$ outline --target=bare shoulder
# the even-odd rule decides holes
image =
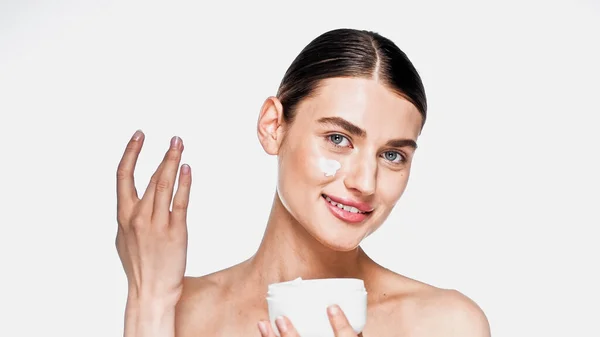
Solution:
[[[182,296],[177,305],[176,312],[176,337],[197,336],[199,332],[210,332],[212,327],[219,323],[214,317],[218,315],[209,314],[215,312],[222,301],[221,300],[227,292],[227,288],[224,281],[227,271],[226,270],[199,277],[185,277]]]
[[[486,316],[480,307],[471,299],[457,290],[434,288],[417,295],[416,301],[419,314],[419,321],[427,332],[426,336],[450,336],[473,337],[490,337],[490,332],[489,323]]]
[[[375,295],[374,304],[376,308],[374,330],[379,326],[387,326],[386,331],[376,335],[388,335],[391,329],[397,331],[391,335],[414,336],[439,336],[450,337],[454,336],[467,337],[490,337],[490,330],[488,320],[481,308],[472,300],[462,293],[456,290],[438,288],[394,273],[389,272],[383,279],[380,289]]]

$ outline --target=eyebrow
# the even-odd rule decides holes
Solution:
[[[358,137],[362,138],[366,137],[367,132],[363,129],[344,119],[339,117],[323,117],[318,120],[318,124],[329,125],[334,126],[342,128],[352,135]]]
[[[316,121],[320,124],[325,125],[329,125],[339,127],[343,129],[353,136],[361,138],[365,138],[367,134],[365,130],[346,120],[340,117],[324,117]],[[386,144],[386,146],[391,147],[398,147],[396,148],[409,147],[417,150],[417,144],[415,140],[411,139],[395,139],[389,140]]]
[[[398,148],[407,147],[414,149],[412,150],[417,150],[417,145],[415,141],[411,139],[395,139],[388,141],[385,146]]]

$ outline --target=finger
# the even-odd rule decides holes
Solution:
[[[357,337],[357,336],[341,309],[337,304],[332,306],[328,307],[327,311],[330,323],[334,331],[335,337]]]
[[[155,188],[154,202],[152,219],[156,219],[168,221],[169,217],[171,202],[173,198],[174,185],[176,179],[183,148],[181,138],[176,136],[171,139],[170,147],[165,156],[162,168],[157,180]]]
[[[137,200],[138,196],[135,188],[134,177],[134,171],[144,140],[144,135],[141,130],[137,130],[129,141],[120,161],[117,170],[117,196],[118,204],[129,203]]]
[[[276,335],[272,328],[271,323],[268,321],[259,321],[258,324],[258,328],[260,332],[262,337],[276,337]]]
[[[166,153],[161,162],[151,177],[141,200],[141,204],[143,209],[149,209],[151,214],[154,203],[154,199],[157,183],[158,185],[159,178],[162,172],[167,154]]]
[[[146,210],[149,210],[151,214],[154,207],[154,201],[157,187],[160,183],[160,179],[162,175],[163,169],[167,161],[167,158],[171,150],[171,145],[168,151],[164,155],[163,159],[155,171],[152,175],[148,183],[147,187],[141,200],[141,207]]]
[[[279,317],[275,320],[277,328],[279,331],[281,337],[300,337],[296,330],[289,319],[284,316],[280,316],[282,317]]]
[[[171,215],[171,219],[170,224],[177,226],[185,226],[186,224],[187,213],[192,180],[191,169],[189,165],[185,164],[181,166],[178,184],[178,187],[173,200],[173,205]]]
[[[154,202],[154,197],[157,184],[164,165],[164,159],[159,165],[156,170],[151,177],[142,198],[140,203],[142,209],[152,211],[153,206]]]

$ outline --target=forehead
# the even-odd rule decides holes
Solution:
[[[330,78],[322,81],[319,87],[312,96],[304,101],[299,107],[296,121],[303,123],[315,123],[321,117],[340,117],[366,130],[369,137],[377,134],[387,138],[406,137],[417,138],[421,128],[422,118],[417,108],[406,99],[375,80],[359,78]]]

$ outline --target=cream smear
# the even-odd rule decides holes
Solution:
[[[319,161],[319,166],[320,170],[324,173],[326,177],[333,176],[334,176],[337,171],[341,168],[341,164],[338,161],[330,159],[320,158]]]

